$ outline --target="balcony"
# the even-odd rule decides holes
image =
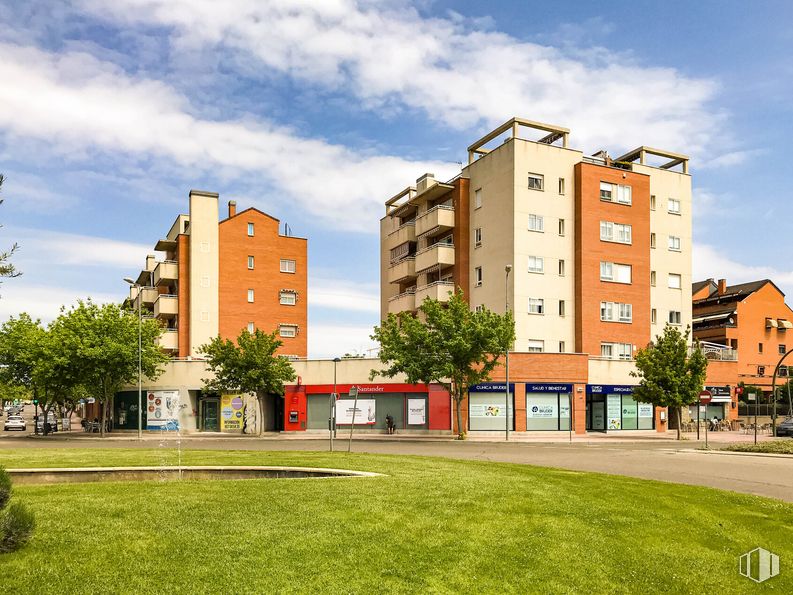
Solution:
[[[415,301],[416,305],[420,306],[427,297],[445,303],[449,301],[450,296],[454,291],[454,283],[450,281],[438,281],[416,288]]]
[[[389,298],[388,309],[388,313],[394,313],[394,314],[405,311],[411,311],[415,310],[415,290],[413,289]]]
[[[389,283],[396,283],[404,281],[408,279],[416,277],[415,257],[407,257],[391,265],[388,271],[388,279]]]
[[[178,298],[176,295],[160,294],[154,304],[154,316],[157,318],[166,319],[175,317],[178,313]]]
[[[143,287],[138,293],[137,288],[133,288],[136,295],[133,297],[131,290],[131,305],[136,310],[140,307],[139,299],[142,299],[142,304],[144,308],[147,307],[151,308],[156,300],[158,296],[157,290],[151,287]]]
[[[159,346],[164,350],[169,351],[178,351],[178,331],[175,329],[166,329],[160,337],[159,336],[158,342]]]
[[[156,264],[153,275],[154,286],[158,286],[172,283],[178,279],[178,263],[175,261],[163,261]]]
[[[390,250],[407,242],[416,242],[416,228],[415,221],[410,221],[403,224],[387,236],[386,245],[386,249]]]
[[[699,348],[708,360],[723,361],[737,361],[738,357],[737,350],[720,344],[701,341],[699,344]],[[690,355],[696,347],[694,346],[689,348]]]
[[[455,262],[454,246],[452,244],[438,243],[424,249],[416,254],[415,267],[416,272],[424,271],[438,266],[442,267],[453,266]]]
[[[419,236],[429,232],[440,233],[454,228],[454,207],[443,205],[438,205],[429,210],[416,219],[415,233]]]

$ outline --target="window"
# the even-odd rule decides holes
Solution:
[[[540,315],[544,314],[544,299],[540,298],[528,298],[528,314],[536,314]]]
[[[254,289],[248,289],[247,294],[247,300],[249,303],[253,303],[254,301]]]
[[[484,311],[484,305],[479,304],[481,305],[475,305],[475,312],[480,313]]]
[[[600,182],[600,199],[605,201],[616,202],[629,205],[632,204],[632,190],[630,186],[613,184],[605,182]]]
[[[543,257],[529,256],[528,259],[528,272],[533,273],[544,273],[544,261]]]
[[[202,241],[201,243],[200,241],[199,249],[201,253],[209,253],[210,251],[210,242],[206,241]]]
[[[680,215],[681,211],[680,201],[675,199],[669,198],[668,201],[668,212],[672,214]]]
[[[778,354],[780,355],[784,355],[786,352],[786,345],[784,344],[779,344],[778,347]]]
[[[651,271],[650,276],[650,282],[651,286],[656,286],[656,271]]]
[[[651,324],[656,324],[657,322],[657,310],[654,308],[652,308],[651,311]]]
[[[652,210],[656,210],[656,197],[655,195],[651,195],[650,198],[650,209]]]
[[[481,189],[477,189],[476,191],[475,189],[475,208],[478,209],[482,207],[482,191]]]
[[[560,236],[564,236],[565,234],[565,220],[563,219],[559,219],[558,228],[558,235]]]
[[[559,260],[558,265],[558,272],[559,276],[565,276],[565,261],[563,260]]]
[[[604,221],[600,221],[600,240],[628,244],[632,244],[632,227],[628,224],[621,224]]]
[[[279,327],[279,333],[280,337],[292,338],[297,336],[297,325],[281,324]]]
[[[528,187],[529,189],[542,191],[544,188],[544,176],[541,174],[528,173]]]
[[[668,246],[669,250],[674,251],[681,251],[681,241],[680,237],[670,235],[668,238]]]
[[[559,353],[565,353],[565,342],[563,341],[559,341]]]
[[[247,225],[247,235],[251,237],[255,236],[254,235],[254,223],[250,222]]]
[[[680,325],[681,323],[681,312],[679,311],[669,311],[669,316],[668,320],[669,324],[676,325]]]
[[[539,353],[544,351],[544,340],[535,340],[529,339],[527,346],[527,352],[535,352]]]
[[[296,273],[296,264],[295,260],[281,259],[280,262],[280,272],[289,273]]]
[[[544,232],[544,220],[543,216],[534,214],[530,214],[528,221],[528,230],[538,232]]]
[[[287,290],[282,290],[279,294],[279,303],[283,305],[288,305],[292,306],[296,305],[296,300],[297,296],[296,292]]]
[[[653,231],[650,235],[650,248],[656,248],[656,235]]]
[[[681,289],[681,274],[676,274],[670,273],[668,276],[668,287],[675,289]]]
[[[247,261],[247,265],[250,270],[254,269],[254,256],[249,255]]]
[[[613,359],[628,360],[632,359],[632,344],[626,343],[601,343],[601,357],[609,359]]]
[[[763,343],[761,342],[759,343],[758,344],[758,353],[761,354],[763,353]]]
[[[209,312],[207,311],[201,311],[200,314],[200,318],[201,322],[209,322],[210,320]]]
[[[248,322],[247,327],[247,329],[248,333],[253,334],[255,330],[255,326],[254,322]]]
[[[476,228],[475,231],[475,247],[480,247],[482,244],[482,228]]]
[[[601,302],[601,313],[600,315],[601,321],[631,323],[632,321],[632,304],[609,302]]]
[[[475,270],[475,286],[481,286],[483,281],[483,274],[482,267],[476,267]]]
[[[600,262],[600,276],[601,280],[629,284],[632,282],[632,269],[631,265],[627,265],[608,262]]]
[[[558,308],[559,310],[559,316],[564,317],[565,315],[565,301],[563,300],[559,300]]]
[[[559,178],[558,183],[558,192],[561,196],[565,194],[565,178]]]

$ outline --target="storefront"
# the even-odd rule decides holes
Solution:
[[[569,430],[571,421],[571,410],[570,406],[573,384],[546,384],[528,383],[526,387],[526,431],[534,431]]]
[[[655,428],[655,421],[654,408],[652,404],[637,402],[633,397],[634,386],[626,385],[587,385],[586,392],[586,431],[650,430]]]
[[[336,427],[349,429],[353,422],[356,430],[387,430],[386,418],[391,417],[397,430],[449,430],[451,426],[449,395],[439,387],[413,384],[389,384],[358,384],[358,400],[349,396],[351,384],[337,384],[338,400],[332,401],[333,385],[323,385],[288,387],[285,397],[285,429],[290,430],[328,430],[331,409],[335,407]]]
[[[712,398],[710,403],[703,405],[703,409],[700,413],[700,419],[712,419],[715,417],[721,420],[730,419],[729,410],[732,405],[731,386],[706,386],[705,389],[711,392]],[[698,405],[689,405],[689,414],[692,420],[697,420],[697,409]]]
[[[507,406],[506,387],[504,383],[483,383],[469,387],[468,393],[469,430],[474,431],[502,431],[506,429],[507,423]],[[514,431],[514,383],[509,384],[509,428]]]

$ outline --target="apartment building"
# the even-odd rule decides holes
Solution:
[[[154,250],[162,254],[162,259],[150,254],[130,291],[129,303],[138,308],[138,302],[166,327],[160,346],[177,358],[200,357],[200,347],[215,337],[236,338],[243,329],[277,331],[283,343],[279,353],[298,358],[307,357],[307,240],[282,232],[279,220],[253,207],[237,213],[235,201],[229,201],[227,216],[219,221],[219,194],[191,189],[189,196],[189,214],[180,214],[164,237],[156,242]]]
[[[770,393],[775,367],[780,360],[793,346],[793,310],[785,303],[785,294],[770,280],[766,279],[742,284],[728,285],[725,279],[709,279],[692,284],[693,313],[693,335],[705,345],[706,353],[710,350],[718,351],[723,347],[729,348],[736,355],[737,365],[733,367],[729,383],[734,386],[740,382],[761,387],[766,393]],[[781,383],[787,381],[788,367],[780,368]]]
[[[455,179],[444,183],[427,174],[386,202],[386,215],[381,221],[381,314],[415,310],[426,296],[444,301],[454,287],[461,287],[473,308],[483,306],[502,313],[508,303],[516,318],[516,351],[589,354],[594,357],[628,360],[668,323],[684,328],[691,320],[691,305],[687,294],[691,275],[691,184],[686,156],[643,146],[613,160],[603,150],[591,157],[569,147],[569,129],[513,118],[468,147],[469,162]],[[506,276],[505,265],[513,265],[512,273]]]

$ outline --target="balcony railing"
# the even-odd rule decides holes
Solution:
[[[158,343],[161,348],[167,351],[178,351],[178,331],[175,329],[166,329],[163,333],[158,339]]]
[[[448,302],[451,295],[454,291],[454,283],[451,281],[438,281],[422,286],[416,288],[415,300],[417,305],[419,305],[428,297],[431,299],[443,302]]]
[[[439,232],[449,230],[454,228],[454,207],[446,205],[437,205],[426,212],[416,219],[416,235],[420,236],[431,231],[437,231]]]
[[[416,254],[416,264],[415,269],[417,273],[438,266],[445,267],[455,265],[455,254],[453,244],[438,243],[422,250]]]
[[[405,311],[411,311],[415,310],[415,289],[412,289],[389,298],[388,309],[388,313],[397,313]]]
[[[416,277],[415,262],[415,257],[407,257],[391,265],[388,271],[388,279],[389,283],[395,283]]]
[[[178,313],[178,298],[176,295],[160,294],[154,304],[154,314],[156,318],[170,318],[175,317]]]
[[[154,270],[154,285],[157,286],[175,281],[178,279],[178,263],[175,261],[164,261],[157,263],[157,264]]]
[[[704,354],[707,359],[719,361],[737,361],[738,357],[737,350],[721,344],[706,342],[699,342],[699,348]],[[691,346],[689,349],[689,354],[693,353],[697,346]]]
[[[403,224],[395,230],[388,234],[386,242],[386,249],[390,250],[407,242],[416,242],[416,225],[414,219]]]

